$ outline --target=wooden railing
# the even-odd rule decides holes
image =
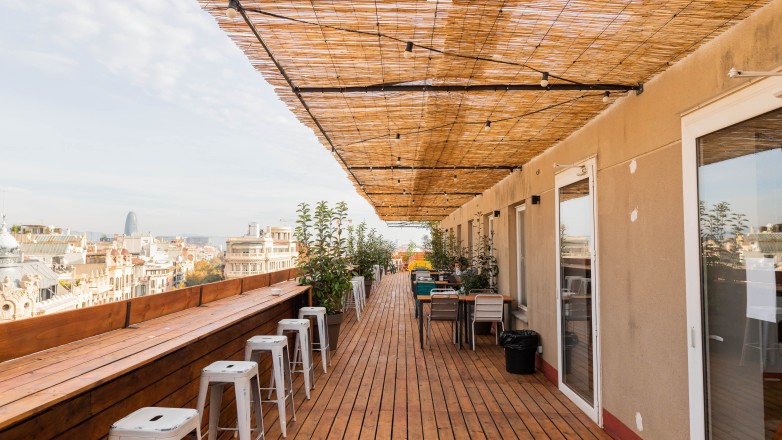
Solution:
[[[160,317],[248,291],[293,279],[297,276],[298,268],[292,268],[275,272],[190,287],[142,297],[31,318],[0,323],[0,362],[16,358],[104,333],[132,326],[137,323]]]

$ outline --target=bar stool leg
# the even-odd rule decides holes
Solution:
[[[309,340],[309,332],[306,331],[298,333],[302,335],[301,351],[302,353],[302,366],[303,366],[307,399],[310,400],[310,389],[314,389],[314,372],[312,358],[312,345]]]
[[[317,322],[319,335],[320,346],[319,346],[321,354],[322,360],[322,364],[324,373],[327,373],[327,362],[329,366],[331,364],[330,353],[330,346],[327,329],[325,325],[325,316],[320,316],[320,314],[317,318]]]
[[[256,429],[260,434],[254,438],[258,438],[260,437],[265,439],[265,434],[263,420],[261,399],[260,390],[260,380],[258,375],[252,377],[250,382],[251,386],[251,392],[253,405],[255,414],[256,424]]]
[[[287,387],[286,392],[290,393],[291,398],[291,402],[292,420],[296,421],[295,405],[295,401],[293,397],[292,376],[290,365],[290,356],[287,347],[283,353],[284,359],[283,357],[285,369],[282,371],[285,371],[285,376],[287,380]]]
[[[250,409],[248,406],[250,399],[250,390],[246,388],[249,383],[245,382],[234,383],[237,411],[237,424],[239,439],[242,440],[251,440],[250,421]]]
[[[208,433],[208,440],[216,440],[217,438],[218,426],[221,410],[222,399],[224,388],[223,384],[216,384],[214,383],[209,386],[210,392],[210,409]]]
[[[199,428],[202,424],[205,404],[206,397],[209,387],[208,378],[201,376],[199,384],[199,391],[197,401],[197,409],[199,420]]]

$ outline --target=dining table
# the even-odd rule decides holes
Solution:
[[[463,340],[469,342],[474,335],[472,335],[470,323],[468,321],[468,311],[475,303],[476,295],[459,295],[460,305],[459,315],[460,325],[463,330],[464,340],[459,334],[458,344],[461,350]],[[431,295],[417,295],[416,300],[418,304],[418,310],[419,344],[423,349],[424,340],[423,336],[424,326],[424,321],[423,304],[431,304]],[[503,306],[508,309],[503,315],[503,320],[507,330],[511,330],[510,323],[510,309],[512,302],[512,298],[507,295],[503,295]]]

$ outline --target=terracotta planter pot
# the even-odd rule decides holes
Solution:
[[[337,349],[340,331],[340,327],[344,317],[343,313],[332,315],[326,315],[326,322],[328,330],[329,343],[331,351],[335,351]]]

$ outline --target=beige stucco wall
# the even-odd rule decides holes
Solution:
[[[541,195],[540,206],[527,203],[526,222],[527,281],[529,326],[542,335],[544,361],[557,368],[555,280],[556,239],[553,162],[571,163],[597,156],[597,190],[600,316],[599,340],[602,352],[602,407],[646,439],[689,438],[689,422],[684,272],[681,148],[681,114],[749,83],[747,79],[729,79],[726,74],[732,66],[748,70],[770,70],[782,67],[782,0],[775,1],[646,84],[642,96],[631,95],[610,105],[602,114],[561,143],[553,147],[447,217],[441,225],[447,229],[462,225],[462,235],[466,237],[467,222],[478,212],[502,211],[495,221],[495,245],[500,266],[499,288],[515,296],[515,205],[533,195]],[[636,428],[636,411],[643,417],[643,433]],[[630,221],[630,212],[638,209],[638,221]],[[637,170],[631,175],[629,161],[636,160]]]

